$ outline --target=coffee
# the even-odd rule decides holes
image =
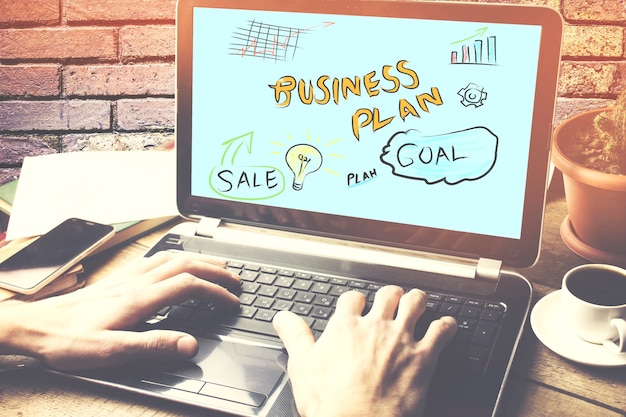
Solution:
[[[568,279],[567,285],[570,292],[578,298],[592,304],[606,306],[617,306],[626,304],[626,277],[618,272],[607,269],[582,269],[572,274]]]

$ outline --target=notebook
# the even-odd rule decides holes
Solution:
[[[427,314],[431,318],[454,312],[469,354],[444,352],[429,393],[426,415],[432,417],[461,415],[486,416],[495,415],[530,305],[531,284],[513,268],[532,266],[539,253],[559,59],[562,22],[559,14],[549,8],[469,3],[356,1],[179,0],[177,25],[177,200],[180,213],[189,220],[169,231],[146,256],[161,250],[203,252],[229,260],[229,267],[242,277],[240,313],[217,317],[213,306],[192,299],[154,314],[143,327],[181,328],[198,336],[201,350],[194,360],[183,364],[139,364],[121,369],[73,374],[80,378],[239,416],[297,416],[285,367],[288,356],[276,336],[263,334],[276,310],[289,309],[303,315],[315,333],[322,332],[337,296],[347,290],[362,291],[370,298],[385,283],[424,289],[429,295]],[[189,317],[201,322],[199,328],[185,324]]]

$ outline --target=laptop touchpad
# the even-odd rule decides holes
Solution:
[[[199,351],[193,361],[183,364],[179,364],[174,368],[166,370],[167,374],[152,375],[160,380],[151,382],[201,394],[207,396],[257,407],[261,406],[272,392],[284,372],[282,364],[286,362],[286,354],[279,350],[233,342],[220,341],[209,339],[199,339]]]

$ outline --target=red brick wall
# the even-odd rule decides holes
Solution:
[[[23,156],[45,153],[105,149],[134,149],[155,146],[173,137],[174,103],[175,0],[0,0],[0,183],[18,174]],[[561,12],[566,22],[562,55],[563,60],[558,93],[556,122],[588,108],[604,106],[626,85],[626,7],[623,0],[483,0],[487,2],[534,4],[546,5]]]

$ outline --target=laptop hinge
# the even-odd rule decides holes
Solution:
[[[222,220],[218,218],[206,217],[202,217],[198,223],[196,229],[196,235],[204,237],[213,238],[217,229],[218,229],[222,221]]]
[[[479,258],[476,268],[475,278],[489,280],[494,281],[498,281],[500,274],[502,265],[502,261],[498,260],[483,258]]]

